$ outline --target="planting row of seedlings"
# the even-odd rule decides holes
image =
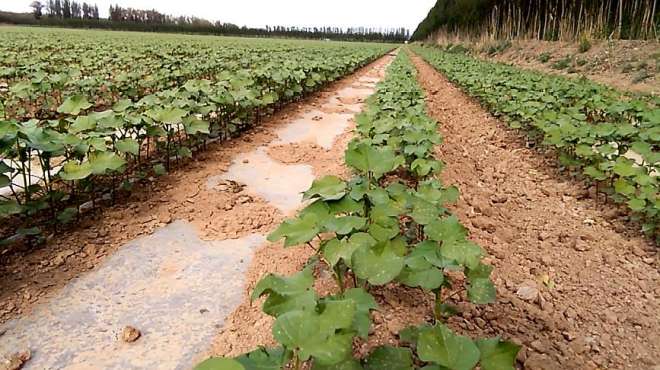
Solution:
[[[216,71],[213,79],[191,79],[180,85],[153,93],[136,100],[120,96],[108,107],[98,107],[91,97],[78,94],[46,102],[60,104],[48,111],[48,118],[38,118],[22,121],[12,114],[18,109],[12,104],[0,116],[0,218],[10,218],[2,230],[3,242],[8,243],[18,239],[35,242],[43,239],[42,231],[34,225],[47,225],[54,227],[72,222],[80,216],[81,204],[95,206],[101,198],[114,198],[117,190],[130,190],[135,182],[167,173],[173,160],[189,158],[211,140],[222,140],[233,136],[259,123],[261,117],[282,105],[300,98],[306,94],[378,58],[388,50],[388,46],[374,45],[369,47],[353,48],[349,52],[336,48],[324,48],[325,63],[318,60],[318,49],[289,50],[289,60],[295,52],[296,62],[276,65],[265,62],[258,66],[245,66],[235,71]],[[247,55],[256,51],[243,50]]]
[[[412,49],[452,81],[478,100],[494,114],[503,118],[511,128],[524,129],[533,142],[539,142],[555,150],[559,163],[574,174],[596,185],[596,190],[615,201],[626,205],[636,219],[641,221],[645,232],[657,238],[660,224],[660,199],[657,175],[660,168],[660,99],[651,97],[631,96],[584,79],[574,79],[524,70],[511,66],[476,59],[462,52],[447,52],[434,47],[416,47]]]
[[[445,206],[457,200],[458,188],[444,186],[437,177],[444,164],[434,156],[434,147],[441,142],[436,122],[426,115],[423,93],[417,83],[415,70],[406,54],[400,52],[374,95],[368,99],[366,111],[356,116],[356,136],[349,144],[345,154],[345,162],[355,173],[348,181],[332,175],[316,179],[303,196],[309,204],[293,218],[283,222],[268,238],[272,243],[283,239],[284,247],[312,248],[314,253],[302,270],[291,276],[266,275],[256,284],[251,296],[254,301],[263,298],[263,312],[276,318],[271,331],[278,347],[260,348],[236,358],[211,358],[198,365],[197,370],[304,369],[436,369],[469,370],[478,367],[485,370],[512,370],[519,347],[497,338],[475,340],[455,333],[442,322],[453,311],[450,302],[458,296],[477,304],[486,304],[495,300],[495,289],[490,279],[491,267],[483,263],[484,249],[467,239],[467,231]],[[433,320],[405,329],[398,334],[399,346],[380,346],[361,358],[355,356],[353,349],[370,338],[372,311],[380,309],[373,295],[374,287],[396,285],[422,291],[434,297]],[[328,274],[334,279],[334,295],[320,296],[314,286]]]

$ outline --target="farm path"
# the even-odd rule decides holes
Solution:
[[[426,92],[429,114],[438,120],[444,140],[437,153],[447,165],[442,176],[445,183],[458,185],[462,196],[453,210],[470,230],[472,239],[488,251],[498,295],[497,303],[481,307],[464,306],[462,313],[448,320],[453,328],[471,335],[500,335],[524,345],[519,358],[527,369],[656,369],[660,362],[660,276],[657,249],[622,221],[623,215],[615,206],[596,201],[584,185],[565,178],[556,167],[554,160],[528,148],[522,134],[508,128],[416,55],[413,59],[419,71],[419,80]]]
[[[47,247],[26,255],[4,266],[1,294],[0,356],[28,350],[32,356],[23,369],[61,368],[72,369],[102,368],[107,369],[187,369],[202,358],[229,314],[246,299],[248,290],[264,272],[294,272],[307,257],[297,249],[284,250],[281,246],[266,244],[265,237],[283,218],[292,214],[302,205],[302,191],[309,187],[315,177],[327,174],[347,175],[343,162],[343,152],[351,136],[350,129],[353,115],[361,110],[365,98],[373,93],[393,56],[385,56],[306,99],[288,106],[268,118],[253,130],[230,142],[217,143],[163,178],[153,182],[150,188],[135,191],[129,200],[104,211],[97,220],[84,220],[79,229],[64,235],[53,236]],[[124,333],[126,326],[139,329],[141,336],[135,341]],[[260,332],[271,332],[269,327],[252,327]]]

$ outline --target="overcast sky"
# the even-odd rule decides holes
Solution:
[[[107,17],[109,5],[114,4],[141,9],[155,9],[167,14],[195,16],[213,21],[218,20],[243,25],[261,27],[266,25],[309,26],[335,26],[344,27],[355,26],[378,27],[405,27],[413,31],[434,4],[436,0],[255,0],[95,0],[90,0],[86,2],[98,4],[101,17]],[[29,11],[32,0],[0,0],[0,10],[23,12]]]

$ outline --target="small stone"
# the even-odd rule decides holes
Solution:
[[[616,314],[612,311],[608,310],[604,312],[605,319],[606,321],[613,324],[618,322],[618,318]]]
[[[548,240],[551,236],[551,233],[547,231],[541,231],[538,236],[538,239],[542,241]]]
[[[252,197],[248,195],[242,195],[238,197],[237,200],[238,203],[243,204],[248,203],[253,201]]]
[[[497,227],[493,221],[486,217],[475,217],[475,218],[471,220],[473,226],[482,230],[486,231],[490,233],[494,233],[496,231]]]
[[[530,345],[530,347],[540,353],[546,353],[550,350],[548,344],[541,340],[534,340]]]
[[[74,254],[75,253],[71,250],[65,250],[61,252],[60,252],[52,259],[50,264],[53,266],[59,266],[63,265],[66,261],[67,258]]]
[[[569,345],[574,352],[578,354],[582,354],[588,350],[588,344],[583,336],[575,340],[569,344]]]
[[[158,220],[159,222],[164,224],[168,224],[172,222],[172,217],[169,211],[162,211],[158,216]]]
[[[244,159],[242,162],[242,163],[247,164],[249,163],[249,160],[248,159]]]
[[[505,195],[495,195],[491,196],[491,201],[494,203],[505,203],[508,201],[508,197]]]
[[[536,282],[531,280],[527,280],[521,284],[515,294],[521,299],[527,301],[536,301],[538,298],[540,293]]]
[[[131,326],[126,326],[122,331],[122,340],[125,342],[130,343],[134,342],[141,337],[141,332],[137,329]]]
[[[632,248],[632,252],[635,256],[639,257],[643,257],[646,256],[646,252],[640,247],[639,246],[635,246]]]
[[[553,258],[547,255],[543,255],[542,257],[541,255],[541,263],[546,266],[551,266],[553,263]]]
[[[573,247],[575,250],[583,252],[583,251],[587,251],[591,249],[591,246],[585,241],[581,238],[579,238],[574,242]]]
[[[533,353],[525,360],[524,365],[525,370],[557,370],[562,368],[548,356],[544,354],[539,354]]]
[[[23,351],[14,353],[0,360],[0,370],[17,370],[23,367],[23,366],[31,357],[31,350],[25,350]]]

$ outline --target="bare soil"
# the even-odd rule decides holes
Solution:
[[[560,42],[521,40],[515,42],[508,48],[502,52],[492,56],[481,53],[483,58],[511,64],[544,72],[578,77],[583,76],[597,82],[623,90],[656,95],[660,94],[660,43],[656,41],[624,40],[606,41],[591,41],[592,45],[588,51],[580,53],[578,43],[568,42]],[[568,64],[560,70],[556,63],[568,57]],[[545,53],[550,59],[546,61],[541,60]]]
[[[489,261],[495,268],[493,275],[498,295],[497,303],[484,306],[461,304],[461,313],[449,320],[450,327],[472,336],[499,335],[524,345],[518,359],[525,369],[656,369],[660,362],[660,275],[657,249],[635,230],[635,225],[624,222],[624,213],[611,204],[603,204],[582,184],[567,178],[557,169],[554,159],[528,147],[522,133],[511,130],[418,57],[414,57],[420,83],[426,91],[429,115],[437,119],[444,141],[436,154],[447,164],[442,176],[445,183],[459,186],[461,198],[453,210],[471,232],[471,238],[490,253]]]

